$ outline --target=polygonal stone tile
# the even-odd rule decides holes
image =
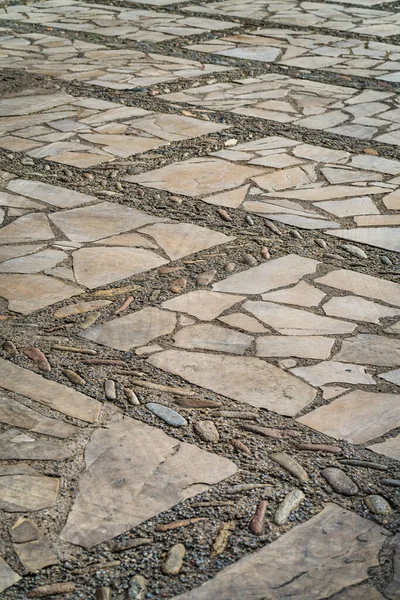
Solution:
[[[314,280],[317,283],[338,289],[348,291],[357,295],[382,301],[395,306],[400,306],[400,285],[396,283],[361,273],[343,269],[333,271],[324,276]]]
[[[343,341],[340,352],[334,356],[334,360],[342,362],[353,362],[357,364],[384,366],[393,367],[400,366],[400,340],[392,337],[369,334],[359,334],[352,338],[347,339]]]
[[[315,365],[295,368],[290,370],[290,372],[315,386],[320,386],[329,383],[345,383],[371,385],[376,385],[373,377],[365,372],[365,367],[346,363],[340,363],[333,361],[325,361]]]
[[[50,249],[46,249],[28,256],[10,259],[0,264],[0,273],[37,273],[53,267],[69,257],[66,253],[59,250]]]
[[[343,297],[334,297],[324,304],[322,308],[324,312],[328,315],[357,321],[368,322],[379,324],[381,318],[392,317],[400,314],[400,309],[396,309],[369,301],[359,297],[351,296],[345,296]]]
[[[15,465],[6,465],[0,466],[0,509],[9,512],[22,512],[35,511],[50,507],[54,505],[56,501],[59,487],[59,479],[55,477],[48,477],[41,474],[31,467],[24,463],[20,463]]]
[[[244,354],[253,341],[253,337],[245,334],[212,324],[207,323],[194,325],[181,329],[178,333],[174,335],[175,346],[187,349],[200,349],[224,352],[235,354]]]
[[[362,243],[372,246],[396,252],[400,252],[400,227],[363,227],[355,229],[330,231],[326,233],[330,235],[355,242]]]
[[[12,191],[23,196],[27,196],[59,208],[73,208],[88,203],[98,201],[94,196],[89,195],[69,189],[37,181],[21,179],[14,179],[8,183],[7,188]]]
[[[0,422],[34,432],[51,436],[62,438],[67,438],[73,435],[79,431],[77,427],[42,415],[36,411],[29,408],[11,398],[5,397],[0,397]]]
[[[378,453],[388,457],[400,461],[400,434],[398,436],[388,439],[381,443],[375,444],[368,447],[371,450]]]
[[[5,562],[3,558],[0,557],[0,593],[1,593],[19,581],[21,578],[17,573],[13,571],[9,565]]]
[[[0,231],[0,244],[17,243],[54,239],[54,235],[52,231],[47,218],[44,214],[38,213],[24,215],[4,227]]]
[[[166,309],[189,314],[196,317],[201,320],[210,321],[217,317],[224,311],[240,301],[245,299],[245,296],[237,296],[204,290],[196,290],[164,302],[161,306]]]
[[[320,359],[329,358],[330,353],[334,343],[334,339],[320,336],[305,336],[301,337],[293,336],[288,337],[268,335],[269,336],[259,336],[256,340],[256,355],[260,357],[292,357]]]
[[[262,296],[263,300],[280,303],[309,307],[318,306],[321,301],[325,296],[326,294],[303,281],[302,281],[293,287],[267,293]]]

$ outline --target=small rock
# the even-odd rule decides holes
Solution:
[[[275,462],[288,472],[293,476],[300,480],[305,482],[308,481],[308,474],[300,464],[293,458],[285,453],[275,453],[270,455],[271,460]]]
[[[106,399],[111,401],[116,400],[116,390],[115,381],[111,380],[106,380],[104,383],[104,387]]]
[[[16,522],[9,530],[12,542],[17,544],[29,542],[38,540],[40,537],[40,533],[38,529],[35,524],[31,521],[21,516]]]
[[[177,412],[167,406],[156,403],[149,403],[145,405],[147,409],[168,424],[174,427],[181,427],[187,425],[187,422],[185,418]]]
[[[111,598],[111,589],[108,587],[100,587],[96,589],[96,600],[110,600]]]
[[[69,369],[62,369],[63,374],[73,383],[77,385],[86,385],[86,381],[78,374],[74,371]]]
[[[393,262],[390,259],[390,258],[384,255],[380,257],[382,263],[388,266],[393,266]]]
[[[73,173],[70,169],[66,168],[62,169],[62,172],[68,177],[73,177]]]
[[[168,552],[164,562],[161,568],[163,574],[168,575],[177,575],[181,571],[183,564],[183,560],[186,553],[186,549],[184,545],[179,543],[171,547]]]
[[[386,499],[379,495],[369,495],[364,498],[364,501],[369,511],[375,514],[380,515],[387,515],[391,514],[392,510],[390,504],[386,500]]]
[[[147,581],[144,577],[140,575],[135,575],[130,581],[128,593],[128,600],[144,600],[146,594],[147,586]]]
[[[169,288],[170,291],[176,294],[180,294],[185,290],[187,283],[187,282],[186,278],[181,277],[171,282]]]
[[[250,529],[253,534],[258,536],[263,535],[264,531],[264,524],[265,514],[267,506],[267,500],[264,499],[260,501],[256,511],[253,517],[250,522]]]
[[[371,147],[368,147],[363,150],[364,152],[365,153],[369,155],[378,156],[379,154],[377,150]]]
[[[196,279],[196,284],[199,285],[208,285],[214,278],[216,274],[216,270],[209,270],[199,274]]]
[[[139,547],[149,545],[153,543],[153,538],[136,538],[134,539],[123,540],[119,542],[115,542],[111,547],[112,552],[119,553],[128,550],[135,549]]]
[[[155,531],[163,532],[173,530],[184,527],[186,527],[192,524],[202,521],[207,520],[207,517],[194,517],[196,518],[191,518],[175,521],[168,523],[158,525],[155,527]]]
[[[71,593],[75,591],[75,584],[72,582],[59,582],[61,583],[56,583],[44,585],[33,589],[27,595],[31,598],[38,598],[60,594],[64,594]]]
[[[118,182],[115,183],[115,187],[118,189],[116,190],[123,191],[124,188],[123,187],[122,183],[118,181]]]
[[[85,330],[92,326],[99,317],[100,317],[101,313],[96,311],[88,315],[81,324],[80,326],[82,330]]]
[[[290,231],[289,229],[289,233],[293,238],[297,239],[302,240],[303,238],[300,233],[296,230],[291,229]]]
[[[269,251],[267,247],[263,246],[261,249],[261,255],[263,259],[269,260],[271,257]]]
[[[130,305],[133,302],[134,298],[133,296],[128,296],[123,302],[114,312],[115,315],[117,315],[126,310]]]
[[[217,213],[223,220],[227,222],[231,222],[232,220],[232,218],[225,209],[224,209],[221,208],[217,210]]]
[[[51,372],[51,367],[47,359],[43,353],[39,349],[35,347],[27,347],[22,350],[23,354],[32,360],[39,370],[46,372]]]
[[[237,145],[238,141],[237,139],[232,138],[230,139],[229,139],[224,142],[224,146],[227,147],[232,147]]]
[[[286,429],[281,430],[279,429],[269,428],[256,425],[246,424],[241,425],[241,429],[255,433],[257,433],[265,437],[276,439],[284,439],[292,437],[299,435],[297,431]]]
[[[94,178],[93,174],[91,173],[83,173],[83,177],[87,179],[88,180],[93,180]]]
[[[292,359],[284,359],[280,361],[279,360],[278,366],[284,369],[287,369],[295,367],[297,364],[296,360]]]
[[[235,270],[236,266],[234,262],[226,262],[224,266],[224,271],[227,272],[233,272]]]
[[[330,259],[333,260],[341,260],[341,262],[344,258],[344,257],[338,254],[332,253],[326,253],[325,255],[324,253],[324,258]]]
[[[33,166],[35,164],[33,159],[29,158],[22,158],[20,163],[26,166]]]
[[[322,444],[309,444],[305,443],[303,444],[297,444],[296,449],[301,451],[322,452],[326,452],[336,454],[341,454],[342,451],[340,447],[334,445]]]
[[[380,482],[382,485],[390,487],[400,487],[400,479],[386,478],[388,479],[382,479]]]
[[[246,223],[251,226],[254,226],[254,222],[253,218],[249,215],[246,215],[245,218]]]
[[[138,405],[141,403],[140,402],[137,396],[134,391],[129,388],[124,388],[124,393],[127,399],[130,404],[134,405]]]
[[[235,528],[235,523],[232,521],[222,524],[215,539],[211,549],[211,557],[214,557],[222,553],[226,549],[231,533]]]
[[[170,266],[162,266],[164,267],[160,267],[158,271],[161,274],[167,274],[178,271],[182,270],[182,267],[178,266],[168,267]]]
[[[274,518],[274,522],[278,525],[282,525],[288,520],[289,516],[292,511],[296,510],[305,497],[302,491],[296,488],[288,493],[285,497],[283,501],[279,505],[275,513]]]
[[[173,401],[181,407],[188,408],[221,408],[221,403],[211,400],[198,399],[192,398],[180,398]]]
[[[235,495],[243,492],[248,491],[255,489],[266,488],[267,484],[237,484],[228,490],[227,493],[229,495]]]
[[[8,340],[7,340],[3,342],[2,347],[5,352],[11,356],[15,356],[18,355],[18,351],[16,347],[12,341]]]
[[[136,196],[140,198],[142,198],[146,195],[145,194],[144,190],[140,189],[137,189],[136,192]]]
[[[174,196],[176,195],[172,196],[171,195],[169,199],[173,202],[178,205],[181,205],[183,202],[183,198],[178,196]]]
[[[257,266],[258,262],[257,261],[253,256],[249,254],[245,254],[243,257],[243,263],[251,267]]]
[[[321,238],[316,238],[314,241],[317,245],[323,249],[325,249],[327,248],[327,244],[325,240]]]
[[[251,452],[250,450],[241,440],[237,439],[234,439],[230,441],[231,445],[237,450],[249,456],[251,456]]]
[[[340,462],[340,463],[345,465],[361,467],[375,469],[373,470],[387,471],[388,467],[379,463],[368,461],[359,460],[353,459],[342,459],[338,461]]]
[[[341,470],[332,466],[321,471],[321,474],[335,492],[347,496],[351,496],[357,494],[358,488],[356,484]]]
[[[342,243],[341,248],[348,252],[350,254],[357,257],[357,258],[364,259],[368,258],[365,252],[361,249],[356,246],[349,244],[343,244]]]
[[[193,424],[193,430],[203,441],[215,443],[219,441],[220,437],[217,429],[213,422],[208,420],[209,421],[198,421]]]
[[[267,219],[264,220],[266,226],[273,232],[278,235],[282,235],[281,231],[278,228],[274,223]]]
[[[154,289],[150,297],[150,301],[153,302],[157,301],[161,293],[161,289]],[[186,285],[186,279],[185,281],[185,287]]]

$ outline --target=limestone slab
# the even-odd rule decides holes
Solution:
[[[250,316],[243,313],[234,313],[226,316],[221,317],[220,316],[218,320],[231,326],[232,327],[246,331],[250,333],[264,333],[267,329],[253,317]],[[214,294],[218,294],[215,291]]]
[[[341,269],[332,272],[320,278],[313,280],[317,283],[338,289],[348,291],[359,296],[362,296],[373,299],[380,300],[388,304],[400,307],[400,285],[396,283],[354,271]]]
[[[132,247],[143,247],[147,248],[156,249],[157,247],[154,243],[147,239],[145,237],[133,232],[134,233],[127,233],[109,237],[96,242],[94,243],[97,245],[123,246]]]
[[[163,335],[171,334],[174,330],[176,323],[176,317],[174,313],[160,310],[154,307],[148,307],[141,310],[118,319],[114,319],[102,325],[98,325],[91,328],[84,332],[80,336],[100,344],[119,350],[128,350],[148,344],[151,341]]]
[[[378,565],[378,554],[385,540],[385,529],[353,512],[341,508],[334,504],[328,504],[323,511],[306,522],[293,528],[273,542],[224,569],[211,579],[199,587],[174,597],[174,600],[209,600],[213,598],[220,600],[281,600],[284,596],[306,600],[322,600],[334,594],[367,579],[369,567]],[[355,556],[359,557],[358,561],[353,560]]]
[[[393,367],[400,366],[400,339],[371,334],[359,334],[352,338],[344,340],[340,352],[333,358],[337,361],[344,362],[353,362],[357,364],[361,364]]]
[[[373,377],[365,372],[365,367],[346,363],[340,363],[333,361],[325,361],[315,365],[295,368],[291,369],[291,373],[300,377],[315,386],[320,386],[329,383],[345,383],[371,385],[375,384]]]
[[[35,199],[55,207],[64,208],[73,208],[88,203],[99,201],[93,196],[89,195],[69,189],[37,181],[21,179],[14,179],[8,183],[7,188],[15,193]]]
[[[201,320],[210,321],[214,319],[227,309],[240,301],[245,299],[245,296],[234,296],[227,294],[202,290],[196,290],[164,302],[161,306],[166,309],[189,314]]]
[[[289,337],[268,335],[270,336],[261,336],[256,339],[256,355],[260,357],[288,357],[305,358],[320,359],[329,358],[332,347],[334,343],[334,339],[321,336],[291,336]]]
[[[224,192],[203,198],[201,199],[205,202],[209,204],[231,208],[237,208],[241,205],[245,198],[249,188],[248,184],[227,192]]]
[[[0,244],[16,243],[29,242],[43,240],[49,240],[55,238],[46,216],[40,213],[33,213],[21,217],[7,225],[0,230]]]
[[[19,581],[21,578],[4,560],[4,559],[0,557],[0,593],[1,593]]]
[[[362,196],[360,197],[353,198],[346,200],[336,200],[321,202],[316,202],[315,206],[339,217],[345,217],[359,215],[370,215],[372,214],[379,215],[379,211],[369,196]]]
[[[64,460],[71,457],[72,453],[66,446],[61,444],[59,441],[38,439],[38,440],[33,439],[25,441],[19,440],[20,432],[14,429],[10,429],[0,435],[0,460]]]
[[[397,369],[383,374],[380,374],[377,376],[385,380],[400,386],[400,369]]]
[[[68,258],[68,255],[63,251],[51,249],[46,249],[30,255],[17,258],[10,259],[0,264],[0,273],[37,273],[53,267]]]
[[[174,335],[175,346],[187,349],[200,349],[238,354],[244,354],[253,341],[253,337],[245,334],[212,324],[206,323],[194,325],[181,329],[178,333]]]
[[[396,252],[400,252],[400,227],[363,227],[357,229],[329,231],[328,234],[333,236],[376,247]]]
[[[59,487],[59,478],[44,476],[31,467],[24,463],[20,463],[15,465],[8,465],[0,466],[0,509],[9,512],[22,512],[35,511],[50,507],[54,505],[56,501]]]
[[[99,429],[93,433],[85,452],[86,471],[80,479],[79,492],[61,535],[62,539],[88,548],[119,535],[182,501],[206,490],[213,485],[237,472],[237,466],[229,460],[168,436],[162,431],[130,418],[124,418],[109,425],[108,429]]]
[[[143,131],[147,133],[169,141],[178,141],[209,134],[226,129],[228,125],[214,123],[210,121],[209,122],[186,116],[170,114],[156,114],[141,118],[135,121],[133,126],[135,130]]]
[[[351,296],[337,297],[332,298],[322,307],[324,312],[328,315],[357,321],[368,322],[379,324],[381,318],[392,317],[400,314],[400,310],[396,309],[357,297]]]
[[[381,443],[375,444],[368,447],[371,450],[378,453],[394,459],[400,462],[400,434],[398,436],[388,439]]]
[[[62,438],[67,438],[73,435],[79,431],[77,427],[45,416],[25,406],[19,402],[11,398],[5,397],[0,397],[0,422],[16,427],[28,430],[37,433]]]
[[[293,287],[267,293],[262,296],[263,300],[280,303],[309,307],[318,306],[319,304],[326,295],[320,290],[303,281],[302,281]]]
[[[236,400],[258,407],[265,408],[284,415],[294,415],[315,398],[315,391],[310,387],[284,371],[257,358],[247,357],[221,356],[202,353],[168,350],[149,357],[147,362],[166,371],[180,376],[190,382]]]
[[[46,567],[58,564],[60,563],[57,556],[46,540],[41,539],[39,540],[14,545],[14,548],[22,565],[30,572],[34,573]]]
[[[21,244],[17,245],[8,245],[0,246],[0,261],[2,262],[9,259],[27,255],[38,251],[45,247],[45,244]]]
[[[33,372],[18,366],[6,360],[0,358],[0,386],[10,391],[23,395],[64,414],[87,422],[96,422],[99,416],[101,404],[96,400],[85,395],[71,388],[45,378]]]
[[[400,395],[370,392],[356,390],[334,400],[328,405],[320,407],[304,416],[299,418],[298,421],[316,430],[338,439],[344,439],[355,444],[367,442],[384,434],[400,426]]]

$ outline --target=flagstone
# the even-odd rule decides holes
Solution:
[[[340,270],[333,271],[322,277],[314,280],[314,282],[323,285],[350,292],[357,295],[382,301],[394,306],[400,306],[400,285],[396,283],[381,279],[368,275],[349,270],[340,269]]]
[[[50,160],[54,162],[60,163],[66,165],[81,168],[88,168],[107,162],[114,160],[114,155],[100,155],[96,153],[75,152],[71,152],[67,151],[56,155],[52,155]]]
[[[394,367],[400,365],[400,340],[393,337],[385,337],[380,335],[368,334],[359,334],[354,337],[344,340],[340,352],[334,358],[338,361],[345,362],[349,361],[359,364]]]
[[[273,289],[297,283],[304,275],[314,273],[320,263],[318,261],[291,254],[264,263],[257,266],[233,275],[213,285],[213,290],[224,292],[242,294],[261,294]]]
[[[59,250],[47,249],[27,256],[11,259],[0,264],[0,273],[37,273],[53,267],[69,257],[66,253]]]
[[[156,114],[136,120],[133,124],[134,129],[141,130],[152,135],[158,136],[164,140],[173,141],[177,141],[217,132],[230,127],[227,125],[214,123],[210,121],[204,121],[190,117],[171,114]]]
[[[0,296],[8,300],[8,306],[10,310],[24,314],[28,314],[32,312],[56,303],[60,301],[65,300],[82,292],[81,288],[69,285],[51,277],[39,274],[0,274]]]
[[[93,196],[89,195],[69,189],[37,181],[21,179],[13,179],[7,184],[7,189],[27,197],[32,198],[59,208],[73,208],[85,204],[99,201]]]
[[[265,175],[261,175],[256,177],[252,176],[252,180],[261,188],[270,191],[278,191],[306,184],[310,182],[308,175],[299,167],[294,167],[292,168],[279,170],[274,173],[270,173]]]
[[[126,206],[105,201],[92,206],[59,212],[49,215],[54,224],[72,241],[77,242],[86,242],[99,240],[153,223],[164,221],[160,217],[152,216],[142,211]]]
[[[29,572],[34,573],[46,567],[56,565],[60,563],[57,556],[50,546],[48,542],[42,539],[25,543],[14,544],[14,549],[21,563]]]
[[[304,379],[309,383],[315,386],[320,386],[329,383],[348,383],[355,384],[376,385],[373,377],[365,372],[365,367],[346,363],[339,363],[332,360],[319,363],[315,365],[295,368],[289,371],[293,374]]]
[[[20,463],[13,465],[4,465],[0,466],[0,508],[6,512],[25,512],[36,511],[51,507],[56,503],[59,486],[59,479],[55,477],[49,477],[43,475],[31,467],[24,463]]]
[[[292,304],[300,306],[311,307],[318,306],[326,294],[320,290],[303,281],[301,281],[293,287],[279,290],[274,292],[270,292],[262,295],[262,299],[273,302],[288,304]]]
[[[52,94],[41,94],[30,96],[22,96],[0,100],[0,117],[28,115],[38,111],[43,111],[62,106],[63,104],[67,104],[73,100],[73,96],[69,95],[69,94],[57,92]]]
[[[372,216],[359,216],[354,219],[358,227],[389,226],[400,225],[400,215],[376,215]],[[393,231],[398,234],[400,234],[400,227]],[[388,233],[391,234],[390,230]]]
[[[253,317],[251,317],[243,313],[233,313],[226,316],[219,317],[218,320],[231,326],[232,327],[246,331],[252,333],[266,333],[266,328],[262,324]],[[217,291],[212,294],[217,295]]]
[[[72,456],[72,452],[68,448],[57,441],[51,440],[41,440],[21,441],[17,439],[20,433],[18,430],[9,429],[4,433],[0,434],[0,460],[64,460]]]
[[[321,389],[323,393],[322,394],[323,399],[328,400],[329,400],[345,393],[350,388],[346,388],[339,386],[320,386]]]
[[[256,339],[256,355],[260,357],[288,357],[320,359],[329,358],[334,343],[334,339],[320,336],[307,336],[301,337],[293,336],[289,337],[269,335],[267,336],[261,336]]]
[[[400,309],[396,309],[369,301],[359,297],[351,296],[344,296],[332,298],[322,306],[323,311],[328,315],[336,317],[358,321],[380,324],[380,319],[390,317],[396,316],[400,314]]]
[[[12,568],[5,561],[1,556],[0,558],[0,593],[1,593],[19,581],[21,578],[18,573],[12,570]]]
[[[103,345],[119,350],[128,350],[142,346],[161,336],[170,334],[174,331],[176,323],[176,317],[174,313],[160,310],[154,307],[148,307],[123,317],[111,320],[104,324],[92,327],[83,333],[79,334],[82,337]]]
[[[166,435],[163,431],[127,417],[94,432],[85,451],[86,470],[80,479],[78,494],[61,535],[61,539],[88,549],[102,542],[110,539],[171,508],[182,501],[206,490],[212,485],[236,473],[237,467],[232,461]]]
[[[387,381],[395,384],[400,386],[400,369],[395,370],[380,374],[377,376]]]
[[[400,461],[400,435],[386,440],[384,442],[368,446],[368,449],[393,459]]]
[[[45,416],[34,410],[11,398],[5,397],[0,397],[0,422],[16,427],[28,430],[37,433],[55,437],[64,438],[70,437],[79,431],[77,427]]]
[[[353,241],[360,243],[364,243],[368,245],[386,249],[391,251],[400,252],[400,228],[374,227],[364,227],[359,229],[328,231],[327,233],[336,237]]]
[[[127,233],[109,237],[98,241],[93,243],[97,245],[123,246],[132,247],[142,247],[146,248],[157,249],[157,246],[152,242],[141,235],[133,232],[134,233]]]
[[[392,210],[400,210],[400,190],[396,190],[383,197],[382,200],[387,209]]]
[[[98,401],[85,395],[71,388],[51,380],[45,378],[38,374],[18,366],[6,360],[0,358],[0,387],[32,399],[61,413],[84,421],[92,423],[97,421],[99,417],[101,405]]]
[[[319,202],[315,202],[314,205],[315,206],[339,217],[345,217],[357,215],[379,215],[379,211],[369,196],[363,196],[356,198],[352,198],[348,200],[337,200]],[[359,223],[356,218],[357,225]]]
[[[52,231],[47,218],[44,214],[38,213],[33,213],[21,217],[7,225],[0,230],[0,244],[30,242],[40,240],[49,240],[54,238],[54,235]]]
[[[45,244],[25,244],[21,245],[8,245],[0,246],[0,263],[6,260],[28,255],[28,254],[32,254],[40,250],[45,247]]]
[[[398,321],[392,325],[384,330],[385,333],[392,333],[396,334],[400,333],[400,321]]]
[[[198,386],[211,390],[226,397],[257,407],[271,410],[279,414],[291,416],[309,404],[315,397],[315,391],[308,385],[282,370],[257,358],[228,356],[176,350],[168,350],[151,356],[147,360],[150,364],[167,372],[175,374]]]
[[[186,349],[200,349],[238,354],[244,354],[253,342],[253,337],[243,333],[238,332],[212,324],[196,324],[184,328],[174,335],[175,346]]]
[[[221,313],[235,304],[245,299],[245,296],[237,296],[204,290],[196,290],[169,300],[163,303],[161,307],[166,309],[188,314],[204,321],[210,321],[221,315]]]
[[[276,600],[282,598],[282,588],[288,597],[307,598],[307,600],[321,600],[347,589],[368,577],[368,569],[379,564],[379,553],[385,540],[385,529],[353,512],[329,503],[321,512],[302,524],[298,525],[271,543],[266,544],[260,549],[225,568],[200,586],[177,596],[172,600],[208,600],[213,597],[222,600],[240,600],[245,597],[249,600],[261,600],[265,598]],[[354,561],[354,556],[360,557],[358,561]]]
[[[301,310],[264,301],[247,301],[243,306],[243,308],[274,329],[283,335],[304,336],[339,334],[352,333],[357,325],[328,317],[325,317]]]
[[[241,205],[245,198],[250,185],[245,185],[238,188],[228,192],[224,192],[208,197],[202,198],[203,201],[209,204],[231,208],[237,208]]]
[[[300,423],[337,439],[343,439],[355,444],[364,443],[379,437],[391,430],[400,426],[400,394],[379,393],[356,390],[334,400],[329,404],[318,408],[298,419]]]
[[[37,202],[34,202],[23,196],[19,195],[15,195],[10,193],[4,192],[0,192],[0,206],[11,207],[15,209],[29,209],[44,210],[45,207],[41,204]]]

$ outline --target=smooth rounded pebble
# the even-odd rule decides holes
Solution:
[[[168,424],[174,427],[181,427],[187,425],[187,421],[181,414],[170,408],[164,405],[156,403],[149,403],[145,405],[147,409]]]
[[[379,495],[369,495],[364,498],[364,501],[369,511],[375,514],[382,515],[387,515],[391,514],[392,510],[390,504],[386,500],[386,499]]]
[[[337,468],[333,467],[330,467],[323,470],[321,474],[335,492],[347,496],[351,496],[357,494],[358,490],[357,486],[344,472]]]

